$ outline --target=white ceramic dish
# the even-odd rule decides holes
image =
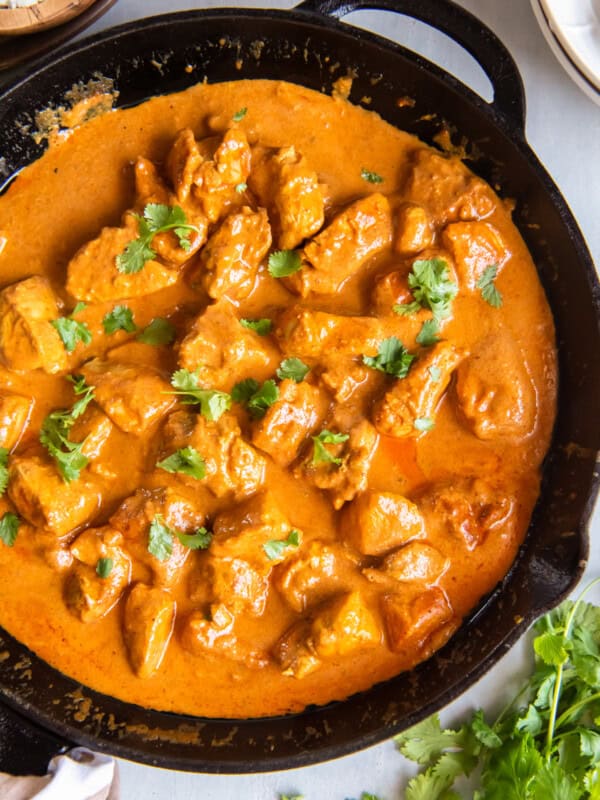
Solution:
[[[532,7],[543,34],[559,62],[574,82],[596,103],[600,105],[600,0],[531,0]]]

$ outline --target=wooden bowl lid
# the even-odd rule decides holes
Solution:
[[[96,0],[41,0],[43,1],[31,6],[16,8],[0,8],[0,35],[13,36],[36,33],[62,24],[77,16],[93,5]]]

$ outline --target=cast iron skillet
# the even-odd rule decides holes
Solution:
[[[513,60],[494,34],[465,11],[445,0],[307,0],[291,12],[232,9],[172,14],[122,26],[65,49],[39,66],[0,97],[0,150],[7,178],[42,152],[23,131],[37,109],[61,102],[65,90],[98,72],[115,79],[121,106],[136,103],[151,95],[182,89],[206,77],[213,82],[243,77],[284,79],[328,91],[333,80],[353,69],[356,74],[351,98],[372,97],[371,107],[392,123],[430,141],[445,121],[458,142],[464,136],[473,154],[471,168],[516,201],[515,219],[533,254],[555,316],[560,358],[559,412],[551,451],[545,463],[542,495],[536,507],[527,540],[510,574],[471,616],[444,649],[416,669],[343,702],[310,709],[301,714],[265,720],[207,720],[147,710],[83,688],[53,669],[0,630],[0,689],[10,717],[16,711],[20,728],[25,717],[32,724],[30,744],[4,737],[16,747],[9,755],[11,771],[45,770],[45,764],[24,763],[32,741],[46,758],[71,741],[138,761],[179,769],[212,772],[253,772],[295,767],[347,754],[391,736],[451,701],[492,666],[538,615],[558,603],[575,584],[585,566],[588,549],[587,527],[599,481],[593,472],[599,440],[597,405],[600,391],[599,285],[588,251],[565,201],[524,140],[524,100],[521,80]],[[453,77],[402,47],[337,21],[348,12],[366,7],[392,10],[417,17],[448,33],[476,57],[493,83],[494,101],[489,105]],[[415,106],[395,104],[397,97],[413,97]]]

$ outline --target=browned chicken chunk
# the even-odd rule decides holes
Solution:
[[[419,541],[411,541],[388,555],[383,559],[378,569],[365,569],[364,573],[366,577],[375,582],[383,582],[396,581],[417,584],[421,586],[429,586],[435,583],[446,572],[450,565],[450,559],[442,555],[440,551],[425,542]]]
[[[444,244],[453,256],[460,287],[473,291],[477,289],[477,284],[487,267],[495,266],[499,273],[510,254],[498,230],[488,222],[474,221],[471,222],[459,222],[448,225],[443,232],[442,237]]]
[[[376,556],[381,555],[413,539],[425,537],[425,531],[423,519],[417,506],[405,497],[387,492],[379,492],[370,490],[358,496],[344,509],[342,527],[345,539],[364,555]]]
[[[175,616],[176,604],[169,592],[164,589],[152,587],[138,582],[130,592],[125,603],[123,615],[123,635],[130,664],[136,675],[141,678],[149,678],[159,669],[172,634]]]
[[[5,448],[10,451],[17,445],[27,427],[34,404],[34,398],[6,391],[0,392],[0,447]]]
[[[195,611],[190,614],[185,621],[181,638],[183,647],[195,655],[203,655],[212,654],[216,657],[224,657],[232,661],[242,663],[249,668],[260,668],[265,666],[269,660],[266,654],[255,649],[240,641],[233,631],[234,619],[231,613],[223,606],[214,606],[211,610],[211,614],[209,618],[201,611]]]
[[[433,233],[431,221],[427,212],[422,206],[410,203],[404,203],[399,208],[396,217],[396,229],[392,248],[401,256],[409,256],[418,254],[433,243]]]
[[[444,626],[453,620],[453,611],[443,591],[436,586],[417,595],[401,593],[384,595],[381,602],[381,610],[385,623],[388,645],[393,652],[412,654],[415,660],[420,660],[424,656],[418,652],[427,646],[427,640]]]

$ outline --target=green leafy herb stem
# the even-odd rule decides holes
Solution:
[[[378,353],[376,357],[367,356],[363,356],[363,363],[367,366],[398,378],[405,378],[415,357],[416,356],[408,351],[397,337],[392,336],[382,341],[378,348]]]
[[[201,388],[198,383],[198,377],[197,372],[191,372],[186,369],[181,369],[172,374],[171,383],[175,390],[173,394],[178,395],[184,404],[199,404],[201,414],[210,421],[217,421],[231,406],[231,395],[221,391]]]

